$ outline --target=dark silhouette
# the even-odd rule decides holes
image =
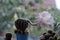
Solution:
[[[6,33],[5,37],[6,35],[5,40],[11,40],[12,36],[12,34],[10,33]]]
[[[50,30],[49,30],[45,33],[43,33],[43,37],[45,38],[40,39],[40,40],[44,39],[42,40],[57,40],[57,38],[58,38],[56,33],[54,31]]]
[[[15,29],[15,33],[22,33],[23,34],[27,32],[26,29],[28,27],[28,23],[27,20],[22,19],[18,19],[15,21],[15,25],[17,29],[16,31]]]

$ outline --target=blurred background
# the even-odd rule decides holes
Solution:
[[[13,40],[15,40],[15,36],[14,31],[16,29],[14,25],[15,20],[19,18],[28,19],[32,22],[35,23],[36,21],[36,17],[39,13],[47,10],[51,13],[54,18],[54,21],[55,19],[56,23],[59,23],[60,21],[60,0],[0,0],[0,40],[2,40],[4,37],[6,33],[7,32],[11,32],[13,35]],[[40,28],[36,26],[32,27],[29,25],[29,29],[28,27],[30,34],[30,39],[38,40],[40,35],[45,32],[49,29],[56,30],[58,32],[59,31],[59,38],[60,36],[60,28],[59,30],[60,27],[60,26],[55,27],[55,26],[48,28],[45,27],[41,28]]]

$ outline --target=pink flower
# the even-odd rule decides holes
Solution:
[[[43,26],[55,24],[53,23],[55,22],[53,16],[47,11],[43,11],[43,12],[38,14],[37,19],[38,25]]]

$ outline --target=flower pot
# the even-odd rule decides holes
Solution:
[[[16,33],[16,39],[19,40],[28,40],[28,33],[24,34],[22,34]]]

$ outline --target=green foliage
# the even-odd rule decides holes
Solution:
[[[30,1],[29,4],[30,6],[34,6],[36,4],[34,2]]]
[[[24,0],[4,0],[4,1],[0,0],[0,31],[5,32],[8,31],[10,32],[15,29],[13,29],[13,24],[14,24],[14,14],[15,14],[15,11],[18,16],[18,18],[25,18],[31,20],[32,22],[36,22],[36,18],[35,17],[36,17],[36,15],[40,12],[47,10],[46,8],[42,8],[43,7],[39,8],[37,11],[33,11],[31,6],[33,6],[37,3],[39,4],[43,3],[42,0],[35,0],[35,2],[30,2],[28,3],[29,5],[27,5],[28,7],[27,9],[24,8],[24,6],[26,6],[25,1]],[[56,8],[49,8],[48,10],[52,15],[54,17],[56,22],[60,22],[60,10],[56,9]],[[33,32],[31,32],[31,35],[34,35],[37,34],[37,35],[42,34],[43,32],[47,31],[47,29],[46,28],[43,28],[39,30],[38,27],[36,27],[34,29]],[[35,2],[37,2],[35,3]],[[20,9],[20,8],[22,8]],[[29,5],[30,5],[30,6]],[[19,8],[18,8],[19,7]],[[16,9],[17,8],[17,9]]]
[[[35,0],[36,3],[38,3],[42,4],[43,3],[42,0]]]

